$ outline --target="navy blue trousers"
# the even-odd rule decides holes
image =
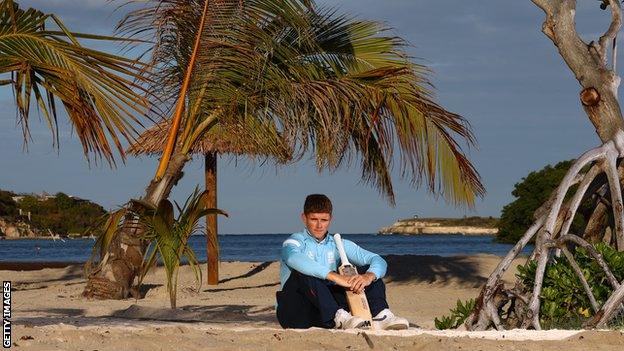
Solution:
[[[282,328],[308,328],[312,327],[333,328],[335,323],[333,319],[337,310],[341,308],[349,311],[344,288],[326,280],[305,275],[293,270],[282,290],[276,293],[277,301],[277,318]],[[374,316],[384,309],[389,307],[386,300],[385,286],[382,279],[378,279],[365,288],[365,293],[367,297],[372,315]],[[364,268],[357,271],[365,272]]]

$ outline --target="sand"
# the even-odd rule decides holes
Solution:
[[[216,286],[203,285],[197,293],[190,268],[183,266],[179,285],[177,310],[171,310],[164,280],[164,270],[160,267],[145,277],[144,298],[119,301],[86,300],[80,296],[85,284],[81,266],[21,271],[16,266],[0,265],[0,279],[13,281],[12,302],[13,348],[17,350],[250,350],[459,350],[619,350],[624,343],[624,334],[620,331],[587,331],[569,330],[527,331],[523,330],[476,332],[458,331],[438,331],[434,329],[434,318],[448,313],[458,299],[464,300],[476,296],[480,287],[501,258],[488,255],[450,257],[424,256],[388,256],[389,271],[385,279],[389,304],[394,312],[409,319],[412,324],[407,331],[341,331],[316,329],[302,330],[282,330],[275,319],[274,302],[275,291],[279,288],[279,263],[225,262],[221,264],[221,283]],[[514,272],[507,272],[506,279],[512,281]]]

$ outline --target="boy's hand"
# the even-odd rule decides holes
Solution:
[[[331,281],[335,283],[340,286],[351,289],[352,287],[350,282],[349,282],[352,277],[344,276],[335,272],[331,271],[327,276],[326,279]]]
[[[366,272],[366,273],[353,276],[349,278],[350,289],[358,294],[364,291],[365,287],[371,284],[376,278],[375,274],[370,272]]]

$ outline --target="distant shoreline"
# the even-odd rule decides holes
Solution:
[[[433,232],[428,228],[423,228],[423,231],[419,232],[390,232],[378,233],[378,235],[385,236],[397,235],[404,236],[429,235],[434,235],[438,236],[451,235],[476,236],[496,236],[497,232],[492,232],[486,228],[476,227],[470,227],[468,232],[466,232],[466,229],[462,227],[444,227],[444,229],[449,231],[437,232]]]
[[[384,227],[379,230],[377,234],[384,235],[390,235],[394,234],[405,235],[421,235],[425,234],[434,235],[459,235],[482,236],[492,236],[498,233],[497,223],[499,219],[491,217],[486,218],[480,217],[471,217],[467,218],[424,218],[402,219],[397,221],[390,226]]]
[[[84,265],[86,262],[78,262],[70,261],[66,262],[60,261],[0,261],[0,270],[21,271],[30,271],[39,270],[47,268],[64,268],[72,266],[80,265]]]
[[[391,228],[389,227],[385,227],[376,232],[371,232],[367,233],[361,232],[351,233],[341,232],[342,235],[379,235],[383,236],[394,235],[463,235],[486,236],[491,236],[496,235],[496,232],[486,232],[486,230],[493,228],[481,227],[476,227],[472,226],[468,227],[456,226],[451,226],[447,227],[435,227],[435,230],[427,228],[420,232],[402,232],[398,231],[394,232],[381,232],[386,228]],[[38,236],[34,237],[30,236],[14,237],[0,236],[0,241],[18,241],[22,240],[26,241],[33,240],[82,240],[87,239],[96,240],[97,236],[68,237],[66,236],[55,237],[45,236]],[[289,235],[293,233],[219,233],[218,236],[237,236],[260,235]],[[471,233],[465,233],[461,231],[461,228],[468,228]],[[192,237],[205,237],[205,234],[193,234]],[[443,230],[450,230],[447,232],[441,230]]]
[[[65,240],[86,239],[96,239],[97,237],[88,236],[80,237],[72,237],[62,236],[58,237],[42,236],[28,237],[30,236],[18,237],[12,237],[0,236],[0,240],[16,241],[17,240]]]

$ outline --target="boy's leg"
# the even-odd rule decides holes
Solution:
[[[338,306],[346,311],[350,311],[346,297],[345,290],[345,288],[341,286],[335,284],[330,286],[330,290]]]
[[[382,279],[377,279],[376,281],[372,282],[369,286],[365,287],[365,292],[369,305],[372,316],[375,316],[384,309],[389,308],[386,298],[386,292],[385,285]],[[369,266],[364,266],[360,267],[357,267],[358,273],[362,274],[366,272]]]
[[[331,285],[328,281],[314,277],[305,275],[294,271],[292,274],[296,274],[303,288],[301,290],[306,298],[318,311],[318,318],[315,322],[315,326],[326,328],[333,328],[335,324],[334,319],[337,311],[341,308],[335,299],[331,291]]]
[[[334,319],[336,312],[340,307],[333,296],[327,281],[317,278],[305,275],[293,270],[282,291],[278,293],[278,306],[277,314],[281,326],[287,328],[307,328],[313,326],[328,328],[334,327]]]
[[[365,293],[368,301],[372,316],[375,316],[384,309],[389,308],[386,298],[386,292],[385,285],[382,279],[378,279],[365,288]]]
[[[279,324],[284,328],[290,328],[303,329],[312,327],[316,319],[318,319],[318,311],[306,298],[299,290],[299,281],[291,275],[285,284],[282,290],[276,292],[277,306],[276,314]]]
[[[381,311],[389,307],[386,300],[385,286],[382,280],[378,279],[365,288],[365,292],[369,305],[372,316],[376,316]],[[349,312],[349,310],[344,287],[334,285],[331,290],[335,300],[339,306]]]
[[[372,329],[397,330],[409,329],[409,322],[407,319],[395,316],[389,309],[386,297],[386,289],[382,279],[378,279],[365,288],[365,292],[373,318]],[[362,271],[359,267],[357,271],[361,274],[365,272],[368,267],[362,267]]]

